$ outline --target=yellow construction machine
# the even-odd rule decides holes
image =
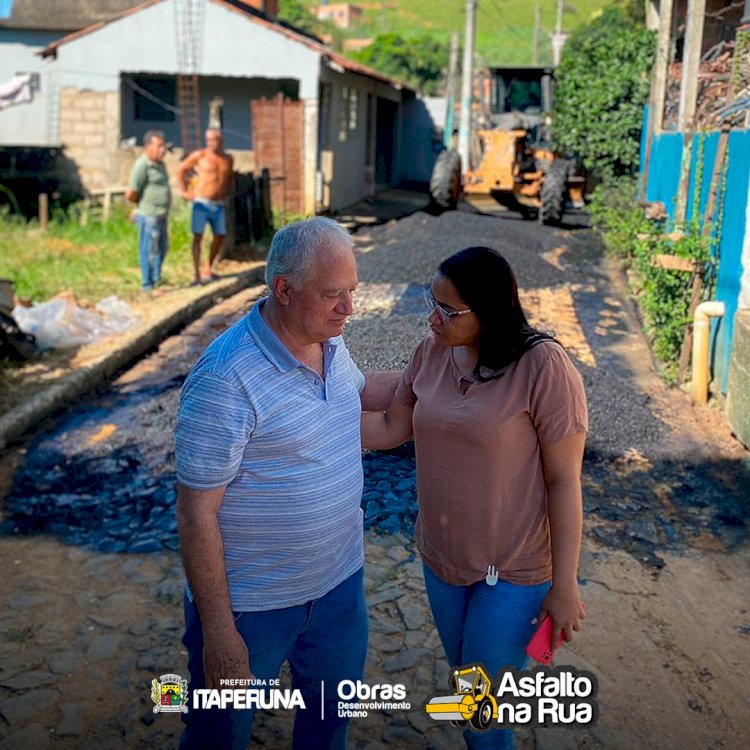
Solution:
[[[560,222],[568,202],[577,207],[583,206],[585,178],[577,172],[574,160],[551,150],[548,137],[552,89],[551,69],[539,67],[511,68],[488,68],[480,78],[480,106],[473,119],[479,125],[472,128],[472,148],[469,168],[465,170],[461,185],[461,161],[458,153],[450,149],[441,152],[433,170],[430,186],[433,201],[446,208],[454,208],[462,190],[465,195],[491,195],[501,204],[519,212],[526,218],[536,218],[545,223]]]

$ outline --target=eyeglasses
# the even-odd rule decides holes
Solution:
[[[439,317],[443,324],[447,324],[454,318],[472,312],[472,310],[470,309],[450,311],[446,309],[440,304],[436,300],[430,289],[426,288],[424,291],[424,300],[430,312],[437,311]]]

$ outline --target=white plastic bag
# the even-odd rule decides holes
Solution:
[[[17,306],[13,311],[13,316],[21,330],[34,335],[39,349],[64,348],[82,345],[128,329],[138,322],[127,304],[114,295],[101,301],[97,307],[103,314],[83,309],[67,299],[58,298],[29,307]]]
[[[125,331],[133,327],[139,322],[139,318],[133,313],[129,305],[115,295],[112,295],[103,299],[96,305],[96,309],[104,316],[104,324],[107,329],[114,332],[120,332]]]

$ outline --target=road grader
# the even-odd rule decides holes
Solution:
[[[486,91],[476,118],[480,126],[472,130],[470,164],[462,179],[461,158],[456,150],[446,149],[439,154],[431,175],[430,190],[434,202],[444,208],[455,208],[462,192],[466,195],[490,195],[501,204],[529,219],[536,218],[545,223],[559,223],[569,201],[575,207],[583,206],[585,178],[577,172],[574,160],[552,150],[549,144],[549,126],[552,90],[552,75],[550,69],[540,67],[490,68],[484,78]]]

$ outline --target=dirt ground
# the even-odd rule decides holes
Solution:
[[[141,555],[102,554],[64,544],[53,536],[1,537],[2,607],[0,611],[0,741],[0,750],[53,747],[90,748],[176,747],[180,721],[174,716],[153,716],[150,694],[150,678],[162,673],[166,664],[184,669],[185,654],[180,643],[182,575],[177,552]],[[588,616],[584,630],[557,661],[594,672],[599,682],[599,725],[570,731],[563,734],[521,732],[519,745],[525,748],[592,748],[678,750],[713,748],[739,749],[750,746],[750,626],[748,574],[750,551],[747,545],[727,551],[708,535],[682,554],[661,553],[665,563],[661,570],[645,564],[630,553],[603,546],[587,533],[580,568]],[[718,406],[693,407],[683,392],[666,389],[656,378],[637,346],[631,353],[634,362],[641,358],[643,385],[659,418],[671,427],[676,442],[729,467],[748,463],[748,452],[734,439]],[[23,446],[3,455],[0,477],[0,498],[24,456]],[[615,470],[626,489],[629,475],[649,460],[635,452],[625,455]],[[284,747],[272,716],[259,730],[259,743],[267,747]],[[381,747],[365,724],[353,732],[355,747]],[[461,739],[455,738],[433,747],[461,747]],[[388,746],[410,747],[408,741],[395,739]],[[157,357],[143,367],[158,368],[161,360]],[[248,302],[237,300],[236,310]]]

